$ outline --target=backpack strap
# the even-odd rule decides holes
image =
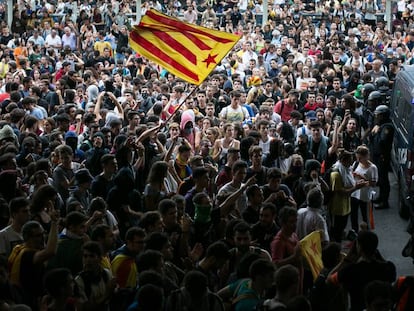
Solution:
[[[239,295],[237,295],[238,292],[244,283],[244,281],[250,282],[250,280],[248,279],[242,279],[236,288],[233,294],[232,304],[233,308],[236,304],[242,300],[247,299],[253,299],[258,297],[252,293],[246,293]]]

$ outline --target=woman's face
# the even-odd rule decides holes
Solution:
[[[234,133],[234,128],[233,126],[229,126],[228,128],[227,126],[225,133],[226,137],[232,137]]]
[[[203,129],[205,129],[205,130],[211,127],[211,125],[210,120],[206,119],[204,119],[202,125],[203,125]]]
[[[44,129],[46,133],[48,133],[52,132],[53,128],[52,124],[48,121],[45,121],[43,124],[43,129]]]

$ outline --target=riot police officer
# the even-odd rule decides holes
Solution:
[[[367,127],[362,138],[362,141],[366,143],[366,141],[372,130],[375,124],[374,123],[374,112],[376,108],[377,107],[382,104],[383,104],[383,98],[380,92],[375,90],[371,91],[371,88],[369,88],[370,92],[366,99],[363,111],[363,117],[366,122],[367,126]]]
[[[383,99],[383,103],[388,106],[390,106],[391,96],[391,90],[389,86],[389,79],[385,77],[379,77],[375,82],[376,89],[381,93]]]
[[[384,105],[380,105],[375,108],[374,117],[375,126],[371,129],[370,142],[372,160],[377,167],[379,176],[378,183],[380,193],[379,195],[377,208],[389,208],[388,202],[390,190],[390,185],[388,175],[391,163],[391,152],[394,135],[394,127],[390,118],[390,110],[388,106]]]

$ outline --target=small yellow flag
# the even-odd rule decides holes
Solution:
[[[314,231],[306,236],[300,241],[302,254],[306,259],[308,263],[315,281],[319,274],[323,267],[322,256],[321,238],[320,231]]]
[[[132,48],[143,56],[151,60],[165,68],[172,73],[186,81],[199,86],[216,66],[227,54],[239,40],[240,36],[234,34],[207,28],[183,22],[175,18],[163,14],[153,9],[149,9],[139,24],[134,26],[129,35],[129,42]]]

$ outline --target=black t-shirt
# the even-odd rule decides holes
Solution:
[[[256,241],[256,242],[259,246],[260,247],[270,252],[270,246],[273,239],[276,235],[280,229],[278,225],[275,222],[271,227],[267,228],[264,227],[258,222],[252,226],[251,232],[252,240]]]
[[[357,263],[348,265],[343,269],[338,272],[338,280],[348,290],[351,300],[351,311],[362,311],[365,307],[364,299],[363,295],[365,286],[372,281],[377,280],[383,281],[391,283],[396,280],[396,266],[391,262],[380,262],[375,261],[371,262],[362,261]]]

